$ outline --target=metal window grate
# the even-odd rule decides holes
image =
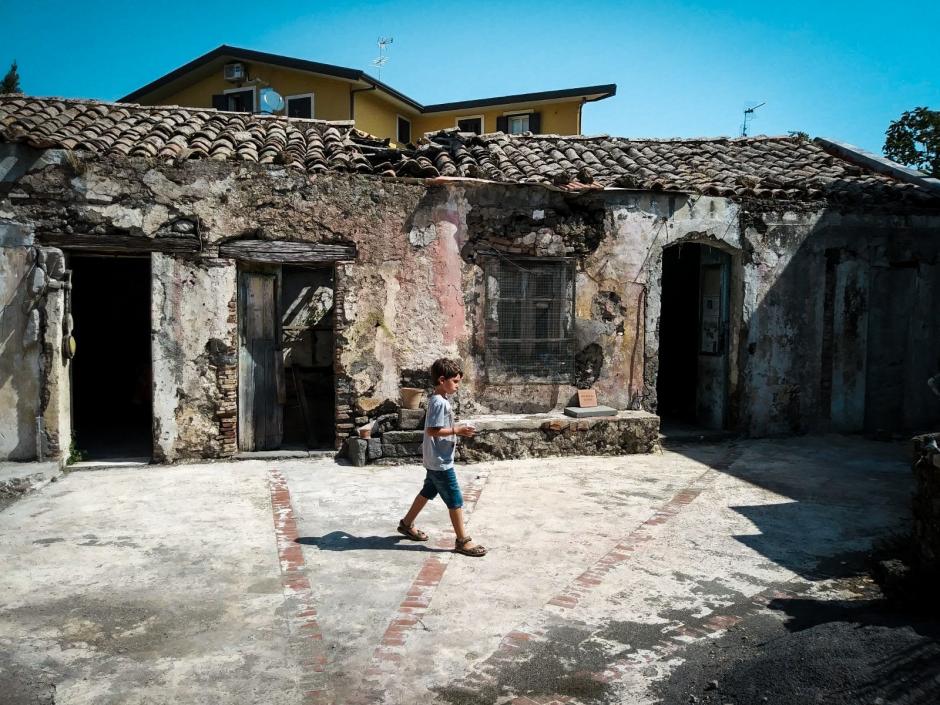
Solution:
[[[572,382],[574,370],[574,266],[571,260],[521,259],[489,259],[486,265],[487,297],[486,360],[488,377],[494,381],[514,382],[539,381]]]

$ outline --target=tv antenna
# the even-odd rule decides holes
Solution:
[[[744,117],[742,127],[742,137],[747,137],[749,122],[753,117],[755,111],[766,104],[766,101],[746,109],[744,109]]]
[[[389,58],[386,54],[387,46],[393,43],[393,37],[379,37],[377,43],[379,50],[379,56],[372,60],[370,63],[378,69],[378,78],[381,79],[381,68],[388,63]]]

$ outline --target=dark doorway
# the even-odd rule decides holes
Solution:
[[[334,277],[332,267],[318,267],[283,266],[280,308],[282,343],[286,385],[283,448],[334,448],[335,398],[333,364],[334,338]]]
[[[152,390],[150,289],[151,271],[149,258],[85,256],[71,256],[68,263],[72,273],[71,309],[77,350],[71,364],[71,414],[74,446],[87,459],[149,459],[152,454]]]
[[[663,260],[661,296],[661,314],[659,332],[659,366],[657,382],[658,413],[663,420],[694,424],[696,419],[697,359],[697,333],[699,325],[698,307],[701,246],[693,244],[671,246],[664,251]]]
[[[729,304],[731,256],[708,245],[689,243],[669,247],[664,251],[661,296],[661,315],[659,333],[659,370],[657,382],[658,410],[664,422],[691,424],[710,429],[725,428],[728,385]]]

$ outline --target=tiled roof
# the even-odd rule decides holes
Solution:
[[[26,143],[35,147],[82,150],[105,156],[140,156],[176,162],[197,158],[283,164],[311,173],[334,171],[367,173],[389,176],[479,178],[502,182],[539,183],[565,189],[618,187],[622,188],[692,192],[724,196],[790,199],[939,202],[934,191],[875,172],[827,152],[820,144],[794,137],[769,137],[653,140],[545,135],[510,136],[500,133],[478,136],[451,130],[433,134],[415,149],[396,149],[353,128],[350,122],[335,123],[172,106],[143,106],[80,100],[0,96],[0,140]]]

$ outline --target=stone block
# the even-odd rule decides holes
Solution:
[[[564,410],[565,415],[575,418],[585,418],[607,416],[616,416],[618,412],[616,409],[605,406],[595,406],[593,407],[566,407]]]
[[[390,444],[412,444],[416,443],[420,445],[422,443],[424,434],[423,430],[408,430],[406,431],[387,431],[383,433],[383,443]]]
[[[383,456],[383,451],[382,444],[380,439],[367,439],[367,456],[368,460],[375,460]]]
[[[382,452],[384,457],[400,458],[418,456],[422,454],[422,443],[392,443],[382,442]]]
[[[354,466],[363,466],[367,463],[368,445],[367,439],[351,438],[348,441],[347,455]]]
[[[402,443],[397,445],[396,443],[397,457],[414,457],[422,455],[422,443]]]
[[[423,429],[426,409],[400,409],[398,417],[398,426],[400,430],[408,430]]]

